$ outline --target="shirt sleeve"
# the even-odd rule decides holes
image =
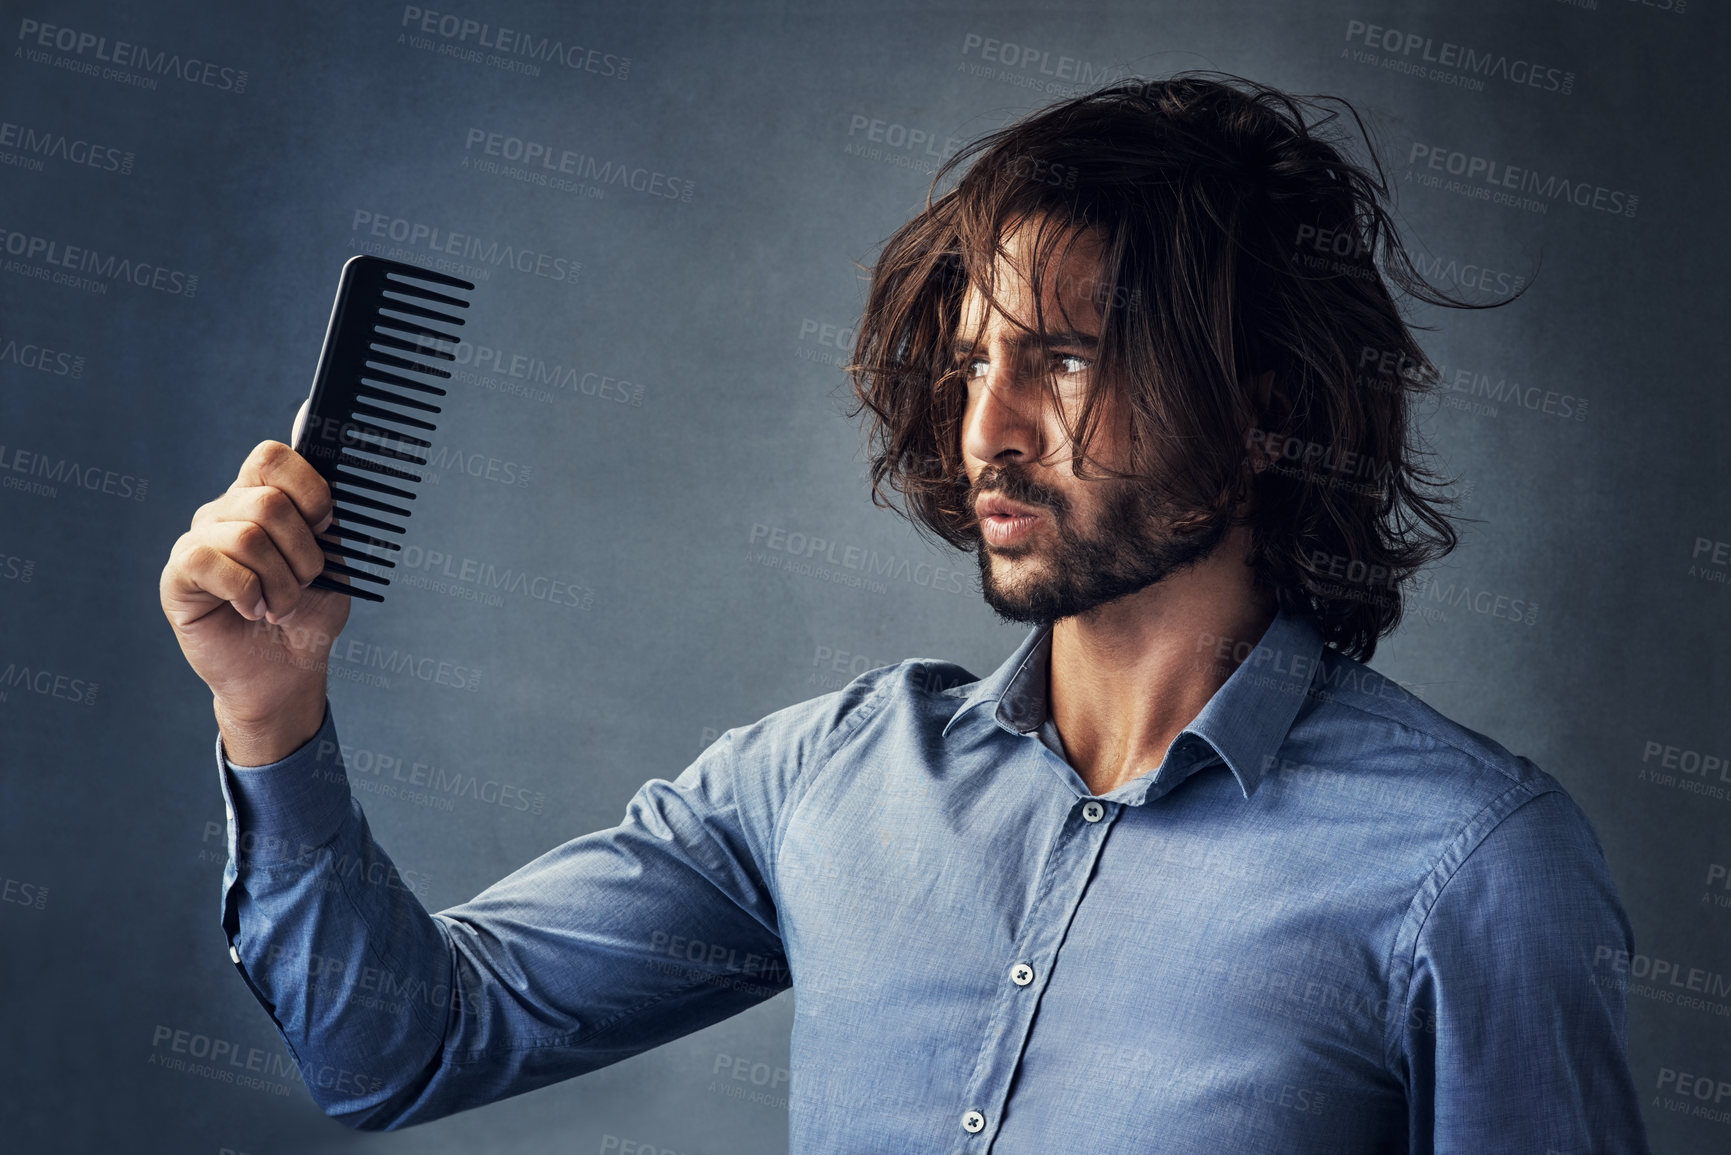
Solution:
[[[1411,1151],[1416,1155],[1536,1155],[1648,1155],[1637,1090],[1627,1063],[1626,997],[1622,989],[1599,981],[1606,952],[1632,951],[1632,933],[1595,835],[1576,803],[1558,788],[1535,794],[1523,786],[1471,823],[1418,897],[1408,945],[1404,1018],[1397,1022],[1397,1066],[1407,1083]]]
[[[620,825],[569,840],[458,906],[429,914],[371,835],[363,811],[350,792],[329,706],[317,736],[283,760],[258,768],[236,768],[216,749],[229,820],[221,911],[233,962],[278,1026],[316,1103],[329,1115],[359,1130],[389,1130],[439,1117],[594,1070],[731,1016],[790,987],[765,861],[769,861],[776,798],[792,771],[787,765],[758,765],[742,778],[732,730],[716,741],[673,781],[650,779],[635,793]]]

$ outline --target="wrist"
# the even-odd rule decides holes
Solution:
[[[316,735],[324,722],[326,699],[322,687],[317,694],[291,700],[267,716],[253,717],[227,709],[220,698],[213,698],[213,711],[222,736],[223,751],[229,762],[242,767],[256,767],[279,761],[302,747]]]

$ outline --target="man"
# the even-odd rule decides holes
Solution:
[[[888,241],[876,270],[851,372],[873,433],[874,498],[897,490],[920,526],[978,555],[984,595],[999,614],[1034,627],[1002,667],[982,679],[943,661],[909,660],[725,734],[673,781],[646,782],[619,825],[561,845],[464,904],[430,916],[400,883],[346,787],[322,667],[348,601],[310,589],[330,496],[309,466],[279,442],[259,445],[228,492],[200,510],[162,575],[163,608],[215,699],[220,777],[230,809],[223,909],[233,960],[280,1027],[321,1107],[356,1128],[402,1127],[587,1072],[717,1021],[791,986],[795,996],[789,1119],[793,1152],[1545,1152],[1645,1152],[1645,1137],[1626,1061],[1624,997],[1591,981],[1595,949],[1633,950],[1629,927],[1590,825],[1554,779],[1486,737],[1451,722],[1363,664],[1400,615],[1400,583],[1455,540],[1409,444],[1408,403],[1432,378],[1378,271],[1428,299],[1378,202],[1381,184],[1332,145],[1290,97],[1240,81],[1186,76],[1112,88],[1058,105],[979,142],[960,181]]]

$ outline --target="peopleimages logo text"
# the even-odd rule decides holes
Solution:
[[[1579,207],[1630,217],[1635,217],[1638,195],[1553,173],[1546,175],[1532,168],[1513,165],[1446,147],[1415,142],[1409,152],[1409,170],[1426,169],[1454,176],[1495,189],[1509,189],[1549,201],[1564,200]]]
[[[17,40],[27,45],[58,51],[160,76],[172,76],[185,82],[239,94],[244,93],[248,79],[247,71],[165,50],[154,50],[146,46],[121,40],[109,41],[107,37],[76,29],[25,18],[20,20]]]
[[[0,251],[27,262],[71,270],[108,281],[127,281],[139,286],[170,294],[189,298],[196,295],[199,279],[196,274],[89,248],[0,226]]]
[[[354,233],[371,236],[485,265],[510,268],[559,282],[574,284],[581,269],[579,261],[530,248],[501,243],[419,222],[357,208],[353,215],[351,228]]]
[[[0,147],[17,150],[32,156],[64,161],[75,165],[128,175],[132,172],[135,157],[132,152],[120,148],[8,121],[0,121]]]
[[[1345,39],[1362,43],[1365,47],[1404,57],[1417,53],[1419,60],[1470,75],[1504,80],[1510,83],[1568,95],[1574,88],[1575,73],[1495,51],[1482,51],[1469,46],[1349,18]]]
[[[479,149],[482,154],[590,181],[600,186],[615,186],[655,197],[690,202],[695,186],[693,181],[668,175],[663,172],[612,160],[603,161],[592,155],[545,142],[471,127],[465,137],[465,153]]]
[[[547,36],[414,6],[404,6],[401,27],[459,44],[470,44],[504,54],[544,63],[557,63],[569,69],[621,80],[628,78],[631,59]]]

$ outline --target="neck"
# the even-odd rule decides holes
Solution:
[[[1251,568],[1244,560],[1249,544],[1248,530],[1239,526],[1206,559],[1180,573],[1088,613],[1056,622],[1052,631],[1049,674],[1049,705],[1070,761],[1092,793],[1100,795],[1160,766],[1173,739],[1191,722],[1259,640],[1276,615],[1271,597],[1253,588]]]

